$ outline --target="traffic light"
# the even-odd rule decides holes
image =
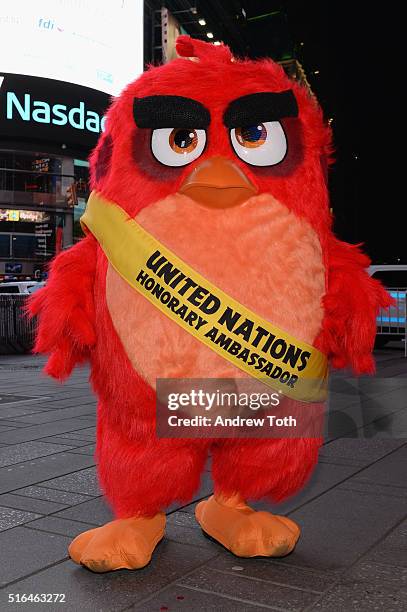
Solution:
[[[68,207],[72,207],[76,206],[78,202],[76,188],[76,184],[74,181],[68,188],[66,193],[67,203]]]

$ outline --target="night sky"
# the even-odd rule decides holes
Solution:
[[[405,160],[403,103],[401,89],[406,76],[404,65],[401,28],[403,21],[395,3],[389,2],[379,9],[375,2],[301,1],[230,0],[222,3],[232,15],[240,4],[246,11],[248,20],[246,25],[242,24],[242,42],[239,50],[237,42],[229,41],[236,54],[246,53],[252,57],[269,56],[278,59],[293,52],[302,63],[311,86],[321,105],[327,119],[332,117],[336,162],[331,171],[330,180],[331,199],[335,218],[335,231],[339,237],[353,243],[364,242],[366,250],[374,261],[384,263],[396,262],[397,258],[407,264],[407,229],[404,192]],[[261,19],[251,18],[275,11],[281,12]]]
[[[335,218],[335,228],[339,236],[351,242],[365,242],[365,248],[373,259],[379,262],[395,261],[399,258],[407,264],[406,223],[402,224],[402,211],[405,206],[402,184],[402,166],[405,162],[404,146],[399,141],[403,125],[401,85],[403,77],[403,63],[401,57],[401,35],[397,31],[403,21],[396,15],[390,1],[386,9],[379,9],[376,4],[364,2],[287,2],[288,23],[295,39],[304,42],[301,57],[312,87],[322,106],[326,117],[333,117],[332,124],[337,161],[332,170],[330,179],[331,195]],[[320,70],[319,75],[311,75],[315,69]]]

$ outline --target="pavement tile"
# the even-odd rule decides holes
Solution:
[[[365,560],[391,566],[397,566],[407,568],[407,549],[404,547],[393,546],[386,544],[382,544],[378,546],[367,556]]]
[[[0,531],[4,531],[12,528],[37,518],[40,518],[41,515],[30,512],[26,512],[8,507],[4,507],[0,506]]]
[[[393,565],[407,568],[407,520],[406,520],[397,526],[382,540],[372,549],[366,557],[366,561],[371,561],[382,564],[393,566]]]
[[[397,377],[401,378],[405,380],[405,367],[403,367],[405,359],[404,354],[404,347],[401,347],[403,350],[398,352],[398,356],[394,356],[397,354],[393,353],[394,357],[381,365],[379,372],[380,376],[392,378]]]
[[[407,589],[407,567],[403,567],[392,565],[385,565],[381,563],[377,563],[363,560],[352,568],[351,571],[346,573],[346,578],[351,578],[358,582],[362,580],[376,584],[384,584],[395,589],[402,587]]]
[[[48,437],[42,438],[38,441],[47,442],[51,444],[63,444],[68,445],[75,449],[89,445],[89,439],[73,439],[69,437],[51,436],[53,437]]]
[[[63,510],[57,513],[56,516],[68,519],[83,521],[90,524],[99,526],[113,520],[114,516],[112,511],[103,497],[99,497],[99,498],[84,502],[74,507]]]
[[[18,422],[36,425],[53,421],[57,421],[69,418],[78,418],[83,416],[88,417],[89,414],[91,417],[96,409],[91,405],[80,405],[74,407],[36,413],[34,414],[17,417],[14,420]]]
[[[399,389],[406,389],[407,385],[407,379],[401,377],[397,379],[381,376],[379,372],[375,377],[368,376],[354,377],[339,377],[336,371],[333,377],[332,375],[329,386],[328,410],[334,410],[343,409],[352,406],[353,409],[376,398],[390,393]]]
[[[0,468],[30,460],[54,454],[60,452],[69,450],[71,447],[68,445],[62,445],[50,444],[36,441],[34,442],[27,442],[19,444],[9,445],[0,449]]]
[[[3,559],[8,561],[0,564],[0,586],[28,575],[68,556],[66,550],[69,542],[69,538],[46,533],[20,527],[16,527],[0,534],[0,547]],[[17,592],[18,586],[14,585],[0,594],[0,603],[3,596],[7,602],[7,594],[11,592]],[[20,591],[37,593],[42,591],[35,584],[35,575],[34,578],[33,591]],[[0,605],[0,609],[6,610],[10,609]],[[52,592],[56,589],[52,589],[47,592]],[[58,584],[54,582],[54,587]]]
[[[385,542],[392,545],[402,546],[407,549],[407,518],[396,526],[386,537],[382,542]]]
[[[10,394],[8,393],[3,390],[0,390],[0,407],[3,405],[17,402],[17,403],[28,400],[32,400],[34,398],[31,396],[18,395]]]
[[[394,416],[389,416],[388,419],[382,419],[387,415],[400,411],[404,411],[407,406],[407,392],[405,387],[400,387],[385,393],[379,394],[368,394],[361,396],[357,402],[350,405],[341,406],[341,397],[331,399],[329,406],[329,411],[326,423],[327,436],[332,439],[351,435],[356,438],[359,434],[357,432],[358,430],[363,437],[363,429],[373,423],[376,430],[380,431],[381,429],[388,430]]]
[[[169,522],[166,527],[166,538],[172,541],[182,543],[186,542],[191,545],[213,551],[214,554],[218,554],[222,552],[222,548],[215,542],[214,542],[205,536],[198,525],[199,529],[185,527]]]
[[[48,488],[54,488],[68,491],[76,493],[82,493],[93,496],[98,496],[102,494],[98,484],[95,466],[84,469],[75,472],[71,469],[72,473],[43,482],[37,482],[38,486],[44,486]],[[89,462],[93,458],[82,455],[72,455],[81,459],[85,462]]]
[[[335,488],[289,515],[300,525],[302,531],[301,537],[294,552],[280,562],[315,569],[339,572],[353,563],[405,516],[406,512],[405,504],[400,503],[400,498],[368,495],[354,491],[347,491]]]
[[[384,416],[380,419],[363,428],[361,435],[368,438],[378,438],[403,440],[407,440],[407,411],[403,409],[394,414]]]
[[[225,553],[217,557],[209,563],[209,567],[213,569],[220,570],[228,574],[243,577],[255,578],[267,581],[276,584],[300,589],[317,593],[321,593],[327,590],[337,579],[336,573],[322,572],[318,572],[297,567],[292,567],[286,564],[282,564],[278,559],[238,559],[231,554]]]
[[[246,612],[263,611],[268,608],[231,599],[210,593],[198,591],[177,585],[163,590],[158,594],[138,605],[132,607],[130,610],[139,610],[143,612],[157,612],[161,610],[167,610],[170,612],[228,612]]]
[[[270,511],[280,514],[285,514],[292,511],[308,502],[312,499],[319,496],[328,490],[346,480],[361,468],[353,465],[348,465],[326,464],[321,462],[316,467],[310,479],[303,489],[293,497],[280,504],[273,504],[266,500],[257,501],[250,504],[254,509]]]
[[[355,459],[350,458],[349,460],[344,457],[326,457],[320,455],[318,459],[318,464],[332,464],[346,466],[353,466],[359,468],[359,469],[369,464],[367,463],[364,465],[356,462]]]
[[[195,510],[197,502],[195,501],[194,501],[189,504],[184,506],[181,506],[180,510],[181,512],[186,513],[193,517],[195,514]],[[170,507],[167,511],[172,512],[179,508],[179,505],[177,506],[174,504],[173,508]],[[208,494],[203,498],[207,498],[209,496]]]
[[[15,428],[23,428],[29,426],[27,423],[23,423],[15,422],[14,420],[10,419],[1,419],[0,422],[0,426],[3,427],[10,427],[14,429]]]
[[[91,397],[91,393],[89,389],[81,393],[72,394],[68,397],[65,395],[59,394],[58,397],[52,397],[46,402],[42,402],[42,405],[54,411],[57,410],[67,408],[73,408],[79,405],[82,406],[89,406],[89,412],[96,408],[96,400]],[[69,383],[72,384],[72,379]]]
[[[5,426],[4,424],[4,426],[0,424],[0,435],[10,431],[14,431],[16,429],[15,427]]]
[[[72,448],[70,452],[80,454],[95,456],[96,448],[96,444],[92,444],[88,445],[74,448]]]
[[[42,412],[50,412],[51,414],[58,411],[70,408],[74,408],[78,406],[82,406],[89,405],[90,411],[91,413],[93,404],[89,402],[89,397],[84,395],[82,398],[78,398],[67,400],[59,399],[59,395],[57,395],[53,390],[49,392],[49,397],[47,400],[36,403],[35,406],[41,409]]]
[[[193,513],[182,511],[177,511],[167,515],[167,525],[177,525],[183,527],[189,528],[193,528],[198,530],[202,530],[200,526],[197,522]]]
[[[360,405],[361,396],[359,392],[346,380],[336,380],[337,389],[332,388],[332,382],[330,385],[328,398],[326,406],[329,413],[339,410],[344,410],[351,406]]]
[[[39,486],[29,486],[15,491],[16,494],[27,497],[37,499],[55,502],[70,506],[81,503],[92,498],[87,495],[80,494]]]
[[[192,588],[202,592],[221,594],[242,603],[260,604],[289,611],[296,610],[302,610],[305,606],[310,605],[318,598],[319,594],[297,589],[293,589],[263,580],[243,576],[241,572],[237,572],[233,575],[203,567],[179,581],[180,585]]]
[[[94,528],[94,525],[88,524],[81,522],[73,521],[53,516],[48,516],[46,517],[37,519],[26,524],[26,527],[32,529],[36,529],[52,533],[74,537],[87,530]]]
[[[12,431],[0,433],[0,442],[4,441],[7,444],[17,443],[44,438],[52,435],[63,434],[71,431],[75,431],[82,428],[86,429],[86,424],[85,419],[66,419],[62,420],[20,429]]]
[[[42,409],[35,404],[27,405],[15,406],[10,405],[1,406],[0,411],[0,424],[2,419],[8,419],[42,412]]]
[[[407,445],[404,446],[365,469],[355,476],[353,480],[356,482],[373,483],[403,487],[407,487]]]
[[[399,379],[390,378],[389,388],[378,395],[370,390],[367,390],[361,401],[361,405],[364,412],[367,416],[378,418],[387,414],[401,410],[407,407],[407,395],[406,380],[403,381],[403,385],[398,386]]]
[[[80,439],[91,440],[95,440],[96,433],[96,429],[93,425],[93,427],[89,427],[81,430],[78,426],[78,431],[73,431],[68,434],[60,434],[62,438],[66,437],[70,437],[73,439],[77,439],[82,440]],[[81,426],[81,423],[78,418],[79,426]]]
[[[21,510],[29,511],[44,515],[59,511],[66,508],[65,504],[56,503],[51,501],[29,498],[21,495],[11,494],[0,495],[0,506],[4,506]]]
[[[349,408],[350,415],[344,410],[339,410],[331,411],[326,415],[324,433],[324,438],[327,440],[335,440],[343,437],[352,438],[356,438],[360,437],[360,431],[362,430],[366,423],[360,411],[353,406]]]
[[[386,496],[397,497],[403,499],[407,498],[407,487],[402,487],[366,482],[359,482],[352,478],[348,481],[342,484],[338,485],[338,489],[357,491],[361,493]]]
[[[5,467],[0,469],[0,493],[10,492],[23,487],[33,484],[40,484],[39,481],[47,487],[47,479],[52,479],[68,473],[86,468],[93,464],[93,458],[86,455],[70,454],[66,452],[61,452],[50,456],[20,463],[10,467]]]
[[[358,377],[347,377],[344,379],[336,377],[337,372],[335,372],[335,376],[331,378],[330,390],[331,390],[335,393],[347,392],[351,394],[353,389],[355,394],[366,394],[370,397],[376,394],[386,393],[400,387],[407,387],[407,379],[404,375],[398,378],[381,376],[381,366],[378,366],[378,373],[374,376],[366,375],[362,375]]]
[[[355,581],[351,580],[343,580],[317,602],[313,606],[312,611],[333,612],[370,612],[374,611],[393,612],[400,612],[407,609],[407,590],[401,590],[397,591],[393,588],[379,584]]]
[[[64,612],[78,612],[78,610],[109,612],[120,611],[139,601],[141,601],[182,577],[185,573],[198,567],[210,559],[213,555],[207,551],[183,544],[166,541],[161,543],[156,550],[152,562],[145,568],[135,571],[128,571],[124,570],[105,574],[96,574],[76,565],[71,560],[58,564],[23,580],[12,586],[12,593],[30,593],[53,592],[66,593],[66,601],[63,605]],[[32,534],[51,537],[50,535],[30,529],[23,529]],[[8,606],[7,611],[22,608],[17,606]],[[63,538],[66,547],[67,538]],[[56,539],[63,536],[54,536]]]
[[[324,445],[320,451],[320,457],[335,462],[335,459],[345,459],[349,461],[353,461],[355,465],[366,466],[383,457],[397,448],[402,447],[403,442],[399,440],[375,439],[367,439],[343,438]]]

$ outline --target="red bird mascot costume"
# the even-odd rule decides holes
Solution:
[[[364,271],[370,260],[355,247],[337,240],[332,233],[326,179],[331,136],[316,102],[306,89],[287,77],[280,66],[268,60],[254,61],[233,59],[226,45],[215,46],[182,36],[177,41],[178,60],[150,69],[115,98],[107,115],[106,129],[91,157],[92,194],[83,220],[87,236],[52,262],[48,284],[31,298],[30,310],[39,320],[35,352],[50,354],[45,372],[63,381],[76,365],[90,360],[92,385],[98,397],[97,456],[100,482],[117,520],[79,535],[68,548],[72,560],[98,572],[124,568],[134,569],[146,566],[165,529],[165,508],[175,501],[188,502],[198,487],[208,453],[212,454],[213,496],[197,505],[196,517],[203,530],[238,556],[282,556],[294,549],[301,530],[291,519],[251,509],[245,501],[264,497],[278,502],[301,489],[316,464],[321,437],[200,439],[157,438],[155,428],[155,387],[157,378],[241,378],[242,370],[198,338],[184,329],[137,290],[126,269],[137,250],[136,237],[156,240],[194,270],[241,304],[332,362],[333,367],[350,366],[356,374],[374,372],[372,353],[378,308],[389,305],[388,293]]]

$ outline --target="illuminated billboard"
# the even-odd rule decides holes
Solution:
[[[109,94],[73,84],[44,78],[3,73],[0,77],[0,139],[11,143],[21,142],[42,143],[56,147],[79,152],[83,150],[87,152],[95,146],[100,134],[104,130],[105,114],[110,99]]]
[[[113,95],[119,94],[123,87],[143,72],[143,0],[1,0],[0,29],[0,73],[21,74],[59,80],[95,89]]]

